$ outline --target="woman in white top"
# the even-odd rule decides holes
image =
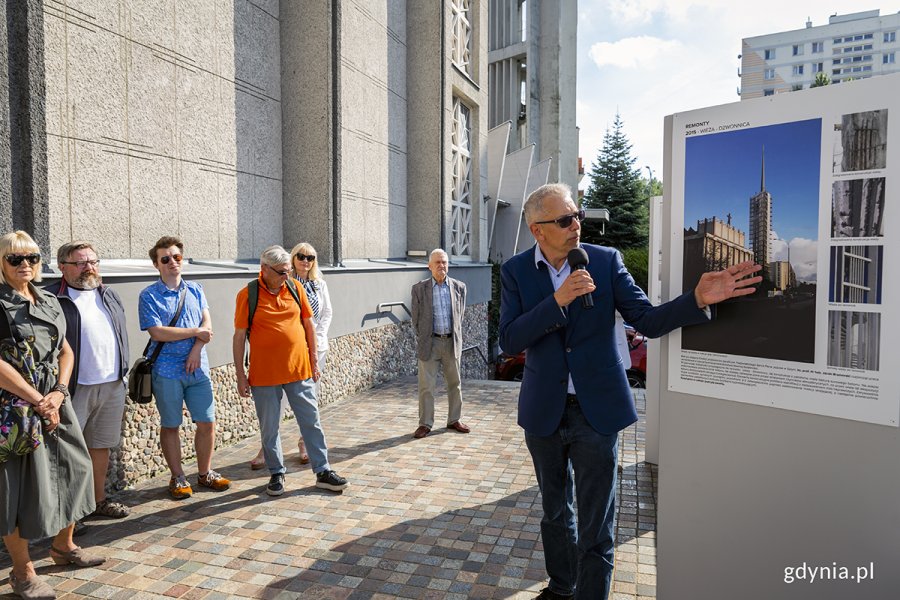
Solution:
[[[324,373],[328,346],[328,331],[332,318],[332,308],[327,286],[317,265],[317,254],[312,245],[306,242],[298,243],[291,251],[292,261],[292,276],[299,280],[303,286],[313,311],[313,321],[315,325],[317,353],[317,363],[320,371]],[[307,464],[309,459],[302,436],[298,443],[301,464]],[[253,469],[262,468],[265,464],[261,448],[259,454],[250,464]],[[320,383],[317,383],[316,390],[318,396]]]

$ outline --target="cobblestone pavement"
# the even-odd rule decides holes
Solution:
[[[288,466],[285,495],[272,499],[265,494],[268,472],[249,470],[248,461],[256,452],[257,437],[219,451],[213,466],[233,482],[231,489],[220,493],[197,488],[192,498],[176,502],[166,496],[167,475],[122,493],[119,498],[134,508],[125,520],[90,519],[88,530],[76,542],[105,553],[110,559],[99,568],[75,569],[54,566],[48,557],[49,540],[32,545],[37,570],[62,598],[297,598],[348,599],[365,598],[530,599],[545,586],[542,546],[539,539],[540,501],[531,462],[515,417],[518,384],[489,381],[464,381],[464,421],[473,428],[467,436],[438,426],[426,439],[414,440],[411,435],[418,423],[415,379],[405,377],[322,409],[322,422],[329,442],[332,467],[351,481],[341,495],[315,488],[312,471],[297,461],[297,428],[292,420],[281,425]],[[617,564],[613,600],[655,598],[655,469],[643,463],[643,428],[631,427],[621,435]],[[8,556],[0,555],[0,592],[8,593]],[[447,409],[439,398],[436,411],[439,421]],[[197,481],[194,463],[187,468],[190,480]]]

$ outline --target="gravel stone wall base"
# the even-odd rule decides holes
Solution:
[[[398,377],[417,374],[415,339],[410,321],[366,330],[330,340],[326,367],[321,383],[319,404],[323,406]],[[159,416],[154,403],[139,405],[128,402],[124,416],[122,443],[111,454],[106,490],[113,492],[168,471],[159,443]],[[237,393],[233,363],[212,369],[210,374],[215,398],[217,424],[216,447],[229,445],[260,433],[252,399],[240,397]],[[473,348],[462,353],[462,377],[466,379],[488,379],[490,371],[482,356],[487,357],[488,307],[486,303],[467,307],[463,329],[464,349],[475,345],[481,352]],[[195,456],[193,440],[196,428],[185,409],[181,436],[183,461]],[[189,479],[193,479],[194,473],[187,473]],[[217,465],[213,457],[213,469]]]

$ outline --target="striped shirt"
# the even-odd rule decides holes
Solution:
[[[436,280],[432,279],[433,287],[433,333],[443,335],[452,333],[452,322],[451,293],[449,283],[446,278],[443,283],[439,284]]]

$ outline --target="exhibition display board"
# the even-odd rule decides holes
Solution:
[[[896,75],[876,79],[674,114],[671,142],[671,195],[670,282],[672,292],[693,288],[702,273],[750,260],[762,265],[763,282],[754,294],[718,305],[713,323],[672,333],[669,346],[669,390],[897,427],[900,414],[900,369],[890,368],[889,348],[900,332],[897,306],[900,277],[888,266],[900,258],[900,99]]]

